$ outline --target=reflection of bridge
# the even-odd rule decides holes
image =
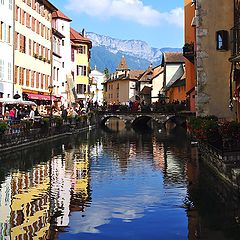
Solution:
[[[148,113],[141,112],[131,113],[111,112],[100,112],[99,115],[99,120],[101,124],[105,124],[109,118],[117,118],[124,121],[124,123],[128,126],[133,125],[131,126],[138,125],[143,125],[152,120],[157,123],[161,125],[165,125],[167,122],[171,122],[176,124],[177,125],[183,125],[186,121],[187,116],[184,114],[167,114],[150,112]]]

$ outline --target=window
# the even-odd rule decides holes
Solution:
[[[77,65],[77,76],[87,76],[87,67],[85,66]]]
[[[31,23],[32,27],[32,31],[35,31],[35,24],[36,20],[33,16],[32,19],[32,25]]]
[[[27,69],[26,72],[26,86],[28,87],[30,84],[30,70]]]
[[[228,49],[228,31],[222,30],[218,31],[216,33],[216,49],[218,50],[222,50],[227,51]]]
[[[27,13],[26,14],[26,25],[29,29],[31,26],[30,22],[31,20],[31,15]]]
[[[29,40],[29,54],[31,57],[32,53],[32,42],[30,38]]]
[[[39,88],[39,73],[37,71],[36,76],[36,88]]]
[[[9,0],[9,9],[12,10],[12,0]]]
[[[16,7],[16,8],[15,12],[16,10],[15,15],[15,20],[18,21],[19,21],[19,10],[20,12],[19,7]]]
[[[7,32],[6,34],[7,27],[5,23],[3,23],[2,37],[2,40],[6,42],[7,40]]]
[[[34,88],[34,81],[36,72],[35,71],[31,71],[31,87]]]
[[[86,92],[86,88],[87,89],[85,84],[77,84],[77,94],[83,94]]]
[[[8,64],[8,80],[11,81],[12,79],[12,65],[10,61]]]
[[[17,82],[19,71],[19,67],[18,66],[14,66],[14,72],[15,72],[14,76],[15,74],[14,79],[14,83],[17,84]]]
[[[26,37],[20,34],[20,47],[19,51],[23,53],[26,53]]]
[[[57,79],[56,79],[58,83],[59,77],[59,68],[57,68]]]
[[[7,40],[8,43],[11,43],[11,26],[8,26]]]
[[[81,54],[85,54],[86,52],[86,47],[84,46],[80,46],[78,49],[78,53]]]

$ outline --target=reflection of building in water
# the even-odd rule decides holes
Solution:
[[[64,156],[60,155],[59,155],[55,157],[51,160],[51,196],[53,200],[53,204],[52,208],[53,214],[56,218],[55,220],[58,227],[63,227],[68,226],[69,220],[69,213],[70,213],[69,209],[71,193],[71,182],[72,168],[73,156],[72,152],[65,152]],[[63,157],[65,156],[65,160]],[[60,216],[55,216],[58,215]]]
[[[76,211],[84,211],[84,209],[89,202],[90,200],[90,189],[89,162],[89,147],[86,143],[85,145],[80,145],[80,146],[74,157],[74,163],[72,171],[72,193],[70,206],[70,210],[71,212]]]
[[[10,232],[11,228],[10,223],[10,218],[11,210],[10,206],[11,202],[11,178],[9,175],[1,185],[0,183],[0,239],[8,239],[7,236],[10,236]]]
[[[107,120],[106,125],[108,128],[114,131],[121,131],[125,130],[126,127],[124,121],[117,118],[111,118]]]
[[[18,172],[12,174],[12,192],[11,215],[11,239],[46,239],[49,233],[50,223],[49,208],[50,210],[49,184],[49,165],[38,165],[28,172]]]
[[[165,162],[165,152],[163,143],[159,143],[155,140],[153,140],[153,161],[156,168],[157,169],[163,171],[165,168],[166,163]]]

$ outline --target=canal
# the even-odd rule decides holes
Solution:
[[[196,146],[192,146],[187,139],[183,129],[177,129],[171,133],[159,130],[124,129],[119,122],[110,122],[107,129],[93,129],[87,132],[72,136],[53,142],[44,144],[18,152],[10,152],[4,156],[0,156],[0,239],[41,239],[126,240],[150,240],[213,239],[225,240],[239,239],[240,233],[240,216],[239,195],[233,192],[213,175],[199,158]]]

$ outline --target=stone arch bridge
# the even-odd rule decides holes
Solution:
[[[134,126],[147,124],[150,120],[152,120],[156,123],[162,126],[167,126],[165,125],[169,123],[177,125],[182,125],[186,123],[187,116],[184,114],[170,114],[156,113],[152,112],[148,113],[139,112],[133,113],[110,112],[100,112],[99,115],[99,120],[100,124],[105,125],[108,119],[113,118],[117,118],[124,121],[125,125],[128,126]]]

